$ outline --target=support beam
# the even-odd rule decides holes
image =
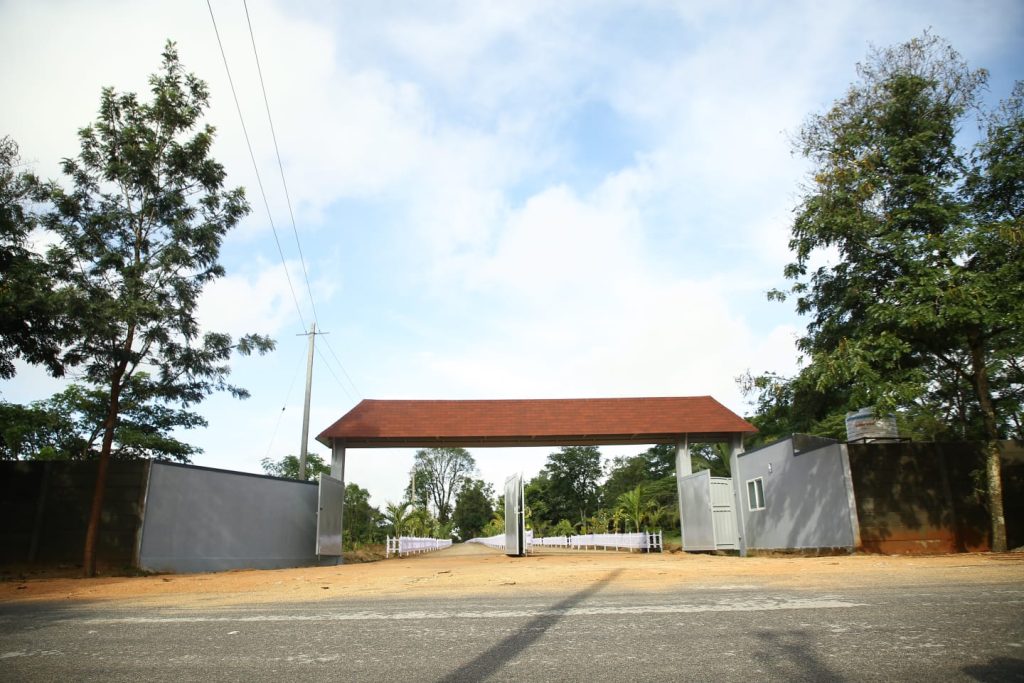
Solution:
[[[747,539],[745,529],[745,507],[743,491],[745,485],[741,471],[739,455],[744,452],[742,434],[737,434],[732,437],[729,445],[730,471],[734,492],[734,501],[737,523],[740,557],[747,557]]]
[[[683,441],[676,443],[676,469],[677,489],[678,509],[680,512],[680,520],[681,540],[685,548],[685,541],[686,525],[682,515],[684,507],[683,503],[682,482],[682,478],[692,473],[692,463],[688,443],[688,435],[684,435]]]
[[[677,477],[684,476],[692,474],[692,463],[690,457],[690,452],[688,444],[688,435],[684,435],[683,441],[676,443],[676,469]]]
[[[344,511],[346,502],[345,499],[345,472],[346,450],[344,446],[340,446],[332,441],[331,466],[330,476],[341,481],[342,491],[341,519],[339,526],[342,530],[342,541],[344,537]],[[337,559],[338,564],[343,564],[343,558],[340,554]]]
[[[335,442],[332,441],[332,454],[330,476],[344,482],[346,450],[344,446],[340,446]]]

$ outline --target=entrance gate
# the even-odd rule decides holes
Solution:
[[[342,556],[342,520],[344,501],[344,484],[341,480],[324,474],[320,474],[317,519],[316,554],[320,556]]]
[[[738,536],[734,510],[734,496],[731,477],[712,477],[707,469],[678,479],[683,549],[687,551],[702,551],[738,548]]]
[[[526,556],[526,546],[524,490],[523,475],[519,473],[508,478],[505,483],[505,516],[506,554],[510,556]]]

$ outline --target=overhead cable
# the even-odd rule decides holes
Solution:
[[[307,329],[295,291],[288,270],[287,264],[275,226],[250,139],[244,119],[224,48],[214,15],[211,3],[207,0],[208,8],[222,58],[240,121],[247,148],[252,162],[258,186],[272,231],[295,307],[303,330]]]
[[[283,187],[294,236],[300,259],[302,271],[311,305],[314,322],[319,326],[315,304],[300,242],[285,175],[281,156],[276,136],[258,53],[246,0],[243,0],[243,4],[263,98],[279,169],[281,180]]]

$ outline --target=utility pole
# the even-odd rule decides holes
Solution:
[[[304,406],[302,431],[299,460],[299,481],[306,481],[306,471],[311,393],[311,388],[313,369],[314,348],[316,332],[316,323],[313,321],[309,336]]]

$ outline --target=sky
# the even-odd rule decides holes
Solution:
[[[250,472],[299,449],[308,325],[315,319],[326,335],[317,337],[310,423],[310,451],[331,458],[313,438],[362,399],[562,398],[711,395],[740,415],[750,411],[734,380],[744,372],[790,374],[799,366],[794,343],[804,324],[789,304],[766,301],[765,291],[783,286],[790,224],[810,169],[791,144],[806,117],[825,110],[845,92],[870,47],[899,44],[929,29],[950,41],[972,66],[990,69],[990,103],[1008,94],[1013,81],[1024,77],[1024,4],[1018,1],[682,2],[351,2],[250,0],[247,10],[241,1],[214,0],[212,7],[256,162],[251,161],[208,7],[203,1],[0,1],[0,134],[11,134],[36,174],[58,179],[60,160],[78,153],[77,130],[94,120],[102,87],[145,93],[166,39],[176,40],[183,65],[209,83],[212,101],[205,120],[217,128],[214,157],[226,166],[229,186],[244,186],[253,211],[226,239],[220,256],[228,274],[204,291],[199,318],[208,331],[267,333],[278,341],[273,354],[235,360],[231,380],[252,392],[243,402],[218,394],[199,406],[210,426],[180,436],[203,449],[194,464]],[[349,450],[346,478],[370,490],[374,505],[400,500],[413,460],[413,450]],[[480,475],[499,490],[507,475],[536,475],[551,449],[474,449]],[[46,398],[63,386],[37,368],[21,365],[16,379],[0,383],[0,398],[17,403]],[[295,222],[293,230],[254,58],[255,41]],[[605,447],[605,458],[638,452],[626,447]]]

